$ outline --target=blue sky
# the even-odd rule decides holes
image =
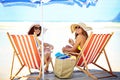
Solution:
[[[95,5],[97,6],[91,6],[88,8],[84,7],[86,6],[81,7],[76,4],[72,5],[62,4],[57,4],[59,3],[55,4],[45,5],[42,7],[38,6],[38,7],[19,6],[5,7],[4,8],[1,4],[0,7],[0,21],[30,21],[37,22],[38,20],[38,22],[43,20],[44,21],[67,21],[65,22],[73,21],[77,22],[82,21],[109,21],[115,18],[120,12],[120,1],[118,0],[98,0],[97,4]]]

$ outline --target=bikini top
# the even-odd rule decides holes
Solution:
[[[81,47],[79,46],[78,45],[78,50],[82,51],[81,50]]]

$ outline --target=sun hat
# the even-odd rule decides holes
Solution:
[[[80,23],[76,24],[73,24],[70,26],[72,34],[75,30],[75,27],[78,26],[82,27],[85,31],[93,30],[92,29],[92,28],[88,26],[84,23]]]

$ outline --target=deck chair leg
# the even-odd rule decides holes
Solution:
[[[111,76],[117,77],[117,76],[113,74],[109,61],[105,50],[103,50],[104,52],[106,61],[109,68],[109,70],[106,69],[95,63],[93,63],[94,65],[107,72],[110,74],[111,74]]]
[[[42,74],[42,67],[40,66],[39,72],[40,70],[38,77],[35,79],[38,80],[41,78]]]
[[[13,69],[15,56],[16,55],[18,54],[14,51],[13,56],[11,69],[10,75],[10,79],[12,80],[16,77],[15,76],[17,76],[19,72],[23,69],[24,65],[23,65],[18,56],[17,56],[19,61],[20,61],[21,67],[18,71],[13,77],[12,75],[13,75],[12,71],[13,73]]]
[[[103,50],[104,52],[107,63],[110,70],[111,71],[112,71],[108,58],[105,50]]]
[[[105,49],[104,52],[106,59],[109,69],[110,70],[109,73],[114,76],[112,72],[112,70],[108,59]]]
[[[11,69],[10,76],[10,80],[12,78],[12,74],[14,62],[15,54],[14,52],[13,56]]]
[[[87,70],[82,69],[78,66],[76,67],[79,69],[89,76],[95,80],[98,80],[97,77],[96,77],[93,75]]]
[[[11,76],[11,80],[12,80],[16,77],[14,76],[17,76],[19,72],[23,69],[24,65],[22,66],[21,67],[16,74],[12,77]]]
[[[51,61],[50,61],[53,69],[54,71],[53,61],[52,63],[52,59],[51,57]]]

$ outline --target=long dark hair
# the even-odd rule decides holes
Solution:
[[[41,33],[41,26],[38,24],[36,24],[32,26],[28,32],[28,35],[33,35],[34,33],[34,28],[39,25],[40,29],[40,33],[36,35],[39,36]]]

